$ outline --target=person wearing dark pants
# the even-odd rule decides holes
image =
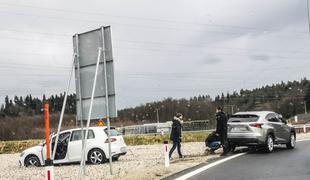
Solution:
[[[182,128],[182,122],[183,124],[182,118],[183,118],[182,114],[178,113],[177,113],[173,120],[172,128],[171,131],[170,140],[174,141],[173,142],[173,146],[170,151],[169,154],[169,159],[172,160],[172,154],[177,147],[178,154],[180,158],[183,158],[183,156],[181,152],[181,146]]]
[[[222,156],[226,155],[229,151],[229,147],[227,139],[227,118],[221,107],[218,107],[216,110],[216,120],[217,124],[216,129],[216,135],[220,137],[222,148],[223,146],[223,153],[220,155]]]

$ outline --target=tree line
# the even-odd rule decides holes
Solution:
[[[210,124],[214,124],[215,107],[222,106],[227,114],[231,114],[239,111],[262,110],[268,110],[277,112],[282,114],[285,118],[289,118],[297,114],[304,113],[304,108],[306,104],[310,108],[310,81],[305,78],[299,81],[293,81],[283,82],[276,84],[268,85],[251,90],[243,89],[239,91],[221,93],[213,99],[208,94],[195,96],[190,98],[180,98],[182,99],[167,98],[160,101],[149,102],[136,107],[122,109],[118,111],[118,118],[111,121],[113,126],[123,126],[135,124],[154,123],[158,120],[161,122],[171,121],[176,112],[182,113],[186,120],[210,120]],[[43,123],[43,104],[47,102],[50,104],[50,111],[55,117],[59,117],[59,112],[61,111],[64,98],[64,93],[47,97],[43,94],[42,98],[34,97],[30,94],[24,97],[15,96],[12,100],[6,95],[5,100],[0,109],[0,133],[3,134],[11,129],[8,126],[12,127],[17,121],[23,121],[25,127],[27,126],[29,129],[36,128],[36,124],[34,120],[30,121],[33,123],[27,123],[24,119],[35,119]],[[75,126],[76,102],[76,94],[70,94],[68,96],[64,122],[69,126]],[[55,124],[59,119],[55,119]],[[8,124],[13,124],[12,126]]]
[[[267,85],[262,87],[251,90],[247,90],[241,89],[238,93],[237,91],[230,93],[222,93],[213,99],[208,95],[201,95],[187,99],[178,99],[168,98],[161,101],[147,103],[137,107],[120,110],[118,114],[120,119],[124,121],[132,121],[133,124],[140,123],[144,121],[151,122],[156,122],[157,118],[157,109],[159,112],[159,120],[164,121],[171,120],[174,114],[177,112],[182,112],[187,120],[210,120],[214,120],[215,109],[217,106],[221,106],[227,114],[232,114],[239,111],[251,111],[268,110],[277,112],[281,114],[286,118],[289,118],[297,114],[305,113],[304,112],[305,103],[310,108],[310,81],[305,78],[299,81],[294,81],[282,82],[278,84]]]
[[[8,117],[30,116],[43,114],[43,107],[45,103],[49,103],[50,111],[52,113],[56,113],[61,111],[63,103],[64,97],[64,93],[59,94],[61,95],[53,95],[48,98],[47,99],[45,95],[43,95],[41,99],[37,97],[33,97],[31,94],[27,95],[24,97],[20,96],[20,97],[16,96],[12,99],[9,99],[8,95],[5,98],[4,104],[1,105],[0,112],[0,117],[4,118]],[[75,114],[76,112],[76,98],[75,94],[69,94],[67,100],[67,105],[65,111],[66,114]]]

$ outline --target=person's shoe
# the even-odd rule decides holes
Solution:
[[[178,157],[181,159],[184,159],[185,157],[186,156],[182,155]]]
[[[174,159],[171,157],[169,157],[169,160],[172,161]]]
[[[212,155],[216,154],[214,150],[210,150],[209,153],[211,155]]]

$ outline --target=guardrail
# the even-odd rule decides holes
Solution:
[[[166,132],[162,133],[154,133],[138,134],[126,134],[123,136],[135,136],[139,135],[146,136],[150,136],[154,135],[152,136],[161,135],[168,135],[166,134],[170,135],[170,132]],[[211,129],[209,130],[205,130],[189,131],[182,131],[183,134],[192,133],[205,133],[203,132],[207,133],[210,133],[214,131],[215,131],[215,129]]]
[[[123,135],[127,136],[144,135],[157,135],[170,134],[170,129],[167,131],[158,132],[156,129],[156,128],[153,127],[151,132],[139,132],[123,133]],[[297,133],[305,133],[310,132],[310,124],[300,124],[298,125],[292,125],[297,131]],[[194,133],[205,132],[209,132],[209,133],[216,130],[214,129],[210,129],[206,130],[196,130],[188,131],[184,130],[183,133]],[[144,125],[140,126],[141,127]],[[131,126],[134,127],[136,126]],[[162,124],[164,124],[163,122]]]
[[[293,126],[297,131],[297,133],[301,133],[301,132],[305,133],[310,132],[310,124],[301,124],[297,125],[293,125]]]
[[[166,134],[171,132],[172,121],[168,121],[164,123],[153,123],[138,125],[127,126],[123,127],[119,127],[118,130],[124,135],[140,135],[147,134],[151,135],[162,134]],[[194,121],[188,121],[183,123],[183,132],[207,132],[211,130],[206,130],[214,127],[207,125],[209,124],[209,120],[196,120]]]

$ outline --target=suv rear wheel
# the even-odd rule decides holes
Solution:
[[[294,149],[296,144],[296,137],[294,133],[292,131],[290,135],[290,140],[289,141],[286,145],[288,149]]]
[[[272,135],[270,134],[269,134],[266,139],[265,150],[266,152],[271,153],[274,149],[274,139]]]

